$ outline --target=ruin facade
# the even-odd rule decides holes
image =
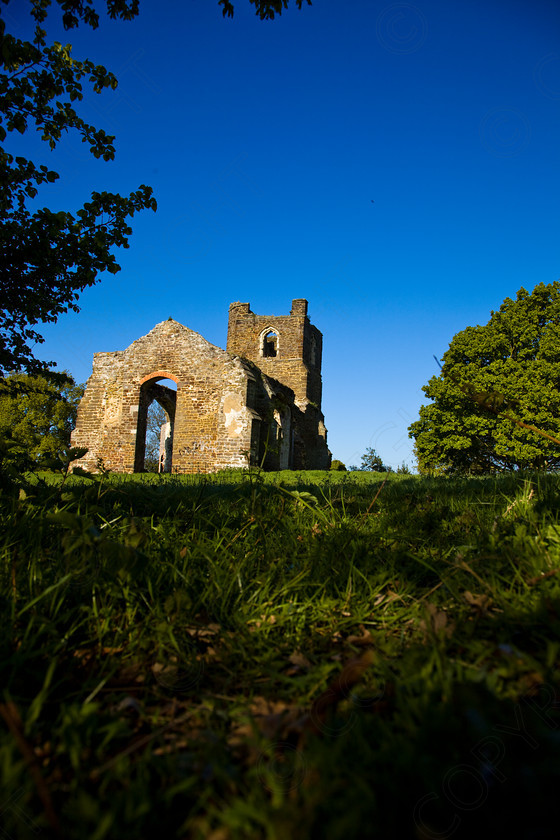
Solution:
[[[295,299],[289,316],[260,316],[252,312],[248,303],[230,304],[226,351],[214,346],[197,333],[172,319],[157,324],[149,333],[131,344],[126,350],[94,354],[93,369],[78,409],[76,428],[72,434],[72,446],[89,449],[74,465],[96,472],[100,467],[123,473],[144,471],[147,412],[154,399],[164,410],[167,418],[160,431],[160,470],[175,473],[212,472],[222,469],[261,466],[265,469],[328,469],[331,460],[321,406],[322,388],[321,371],[322,333],[308,321],[307,300]],[[176,391],[160,383],[163,379],[176,382]]]

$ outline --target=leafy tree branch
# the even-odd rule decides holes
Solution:
[[[70,310],[78,311],[77,299],[84,289],[95,284],[105,270],[115,274],[120,268],[112,250],[119,247],[127,248],[132,229],[128,220],[142,209],[157,209],[151,188],[143,184],[127,197],[107,192],[92,192],[90,201],[77,211],[37,209],[31,204],[42,186],[57,181],[60,174],[23,157],[15,157],[4,147],[9,135],[35,129],[50,149],[54,149],[66,133],[77,132],[95,158],[109,161],[115,158],[114,137],[86,122],[74,107],[84,98],[83,82],[96,93],[116,88],[117,80],[111,72],[88,59],[81,61],[73,58],[71,44],[47,43],[47,32],[42,26],[52,5],[59,8],[65,29],[75,28],[81,23],[97,29],[99,16],[94,4],[76,0],[29,0],[30,13],[36,24],[33,42],[21,40],[7,31],[5,21],[0,17],[0,241],[0,279],[2,295],[0,330],[0,375],[12,370],[43,371],[52,363],[38,361],[32,349],[44,340],[34,325],[56,321],[59,315]],[[138,0],[105,0],[108,17],[130,20],[138,13]],[[0,0],[0,12],[7,1]]]
[[[255,14],[262,20],[270,20],[274,19],[275,15],[281,15],[283,10],[287,9],[289,4],[289,0],[250,0],[251,4],[255,7]],[[234,17],[234,4],[228,0],[219,0],[219,5],[222,6],[222,13],[224,17]],[[298,9],[302,8],[304,0],[295,0],[295,4]],[[311,0],[306,0],[307,5],[312,5]]]

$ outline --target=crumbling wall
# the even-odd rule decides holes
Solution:
[[[143,469],[147,411],[154,397],[163,406],[169,416],[171,428],[162,445],[165,450],[165,468],[174,472],[210,472],[229,467],[246,467],[260,463],[267,469],[292,468],[328,468],[330,460],[321,405],[321,333],[308,321],[306,300],[294,300],[290,316],[258,316],[251,312],[249,304],[230,305],[227,352],[207,342],[203,337],[173,320],[164,321],[122,351],[94,354],[92,373],[79,409],[71,444],[88,448],[88,453],[75,464],[94,471],[101,466],[117,472],[129,473]],[[157,382],[169,378],[177,384],[176,396]]]
[[[136,437],[146,429],[139,428],[139,412],[144,412],[142,385],[167,377],[178,383],[174,423],[172,472],[208,472],[227,467],[243,467],[249,465],[253,413],[246,404],[248,370],[243,362],[211,344],[196,333],[170,319],[159,324],[147,335],[137,340],[124,351],[95,354],[92,374],[88,381],[85,394],[79,406],[76,428],[72,436],[72,445],[88,447],[89,451],[78,465],[95,470],[100,458],[105,467],[118,472],[131,472],[139,468],[137,454],[140,443]]]
[[[293,390],[296,404],[304,409],[308,401],[321,406],[322,392],[321,371],[322,335],[318,329],[311,324],[307,315],[307,300],[295,299],[292,303],[291,315],[275,316],[257,315],[251,311],[249,303],[231,303],[229,310],[227,351],[252,361],[266,374]],[[265,356],[264,339],[268,331],[277,334],[276,356],[271,357]]]
[[[227,350],[253,362],[268,376],[288,387],[294,392],[293,440],[290,461],[293,468],[326,469],[330,466],[331,456],[327,444],[327,433],[321,408],[322,394],[322,334],[310,321],[307,314],[308,302],[304,299],[293,299],[290,315],[266,316],[256,314],[251,311],[249,303],[234,302],[230,305],[228,327]],[[267,334],[274,334],[274,355],[267,355]]]

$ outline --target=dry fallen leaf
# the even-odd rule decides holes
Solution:
[[[305,717],[304,710],[297,706],[280,701],[273,701],[260,696],[254,696],[251,701],[246,711],[242,714],[240,722],[233,726],[228,741],[231,747],[247,747],[251,752],[254,745],[254,740],[256,732],[272,741],[289,740],[290,733],[294,733],[299,736],[301,726],[298,722]]]
[[[331,682],[325,691],[315,700],[306,726],[307,730],[318,732],[328,713],[335,710],[339,702],[347,698],[350,694],[352,688],[361,678],[363,674],[372,663],[374,659],[373,651],[368,651],[359,657],[353,659],[346,663],[341,672]]]
[[[207,626],[201,627],[186,628],[187,633],[192,636],[198,638],[204,638],[209,636],[213,636],[219,633],[221,629],[221,625],[214,623],[209,623]]]
[[[295,651],[287,658],[292,667],[288,667],[285,672],[285,675],[292,676],[307,670],[311,669],[311,663],[300,651]]]
[[[348,636],[346,640],[349,644],[353,644],[357,646],[370,646],[374,644],[372,635],[370,631],[365,629],[363,625],[358,626],[362,632],[361,635],[352,635]]]
[[[479,595],[475,595],[469,591],[464,591],[462,594],[466,603],[476,610],[479,615],[487,615],[493,602],[492,598],[484,594]]]
[[[349,697],[352,691],[374,659],[373,651],[368,651],[359,657],[350,660],[317,698],[308,712],[296,705],[268,699],[258,696],[253,697],[246,711],[242,715],[238,724],[234,726],[228,740],[231,747],[242,748],[249,753],[249,759],[257,760],[262,751],[255,741],[255,735],[258,734],[273,742],[291,744],[298,749],[303,749],[306,735],[312,734],[319,735],[324,731],[324,724],[329,714],[335,711],[339,703]],[[383,697],[370,705],[369,710],[381,713],[392,704],[393,686],[387,686]]]
[[[426,640],[432,634],[443,634],[450,638],[455,628],[455,623],[450,621],[446,612],[439,610],[435,604],[431,603],[426,603],[426,610],[428,614],[427,619],[420,619],[419,626],[424,633]]]

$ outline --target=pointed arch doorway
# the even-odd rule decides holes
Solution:
[[[177,399],[177,379],[167,372],[159,371],[141,379],[139,397],[134,472],[145,472],[147,465],[147,443],[149,447],[150,471],[172,473],[173,438]],[[153,407],[160,407],[163,411],[163,415],[159,411],[159,416],[153,412]],[[158,428],[159,430],[159,447],[157,444]],[[152,462],[157,456],[157,466]]]

